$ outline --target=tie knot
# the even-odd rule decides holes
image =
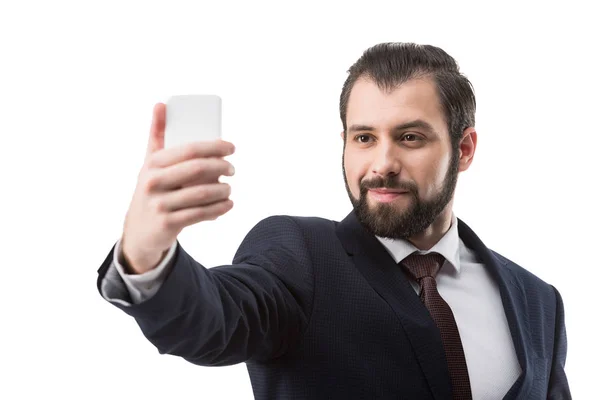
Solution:
[[[420,254],[415,252],[410,255],[400,262],[405,266],[413,279],[418,280],[427,276],[435,278],[445,259],[443,255],[436,253]]]

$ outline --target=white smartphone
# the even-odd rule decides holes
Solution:
[[[204,141],[213,141],[221,138],[222,102],[220,97],[215,95],[177,95],[169,98],[166,104],[165,148],[183,145],[191,142]]]

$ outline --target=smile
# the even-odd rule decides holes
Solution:
[[[369,193],[373,199],[377,201],[386,203],[394,200],[405,195],[409,194],[409,192],[405,191],[385,189],[369,189]]]

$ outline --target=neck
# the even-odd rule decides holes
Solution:
[[[452,200],[430,226],[422,232],[409,238],[408,241],[412,243],[416,247],[421,250],[428,250],[432,248],[446,233],[450,229],[452,221]]]

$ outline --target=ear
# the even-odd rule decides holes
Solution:
[[[474,127],[468,127],[463,131],[463,135],[461,141],[459,145],[459,152],[460,156],[459,165],[459,171],[462,172],[467,170],[470,166],[473,160],[477,144],[477,133]]]
[[[345,137],[344,131],[341,131],[340,136],[342,139],[343,141],[344,139],[344,135]]]

